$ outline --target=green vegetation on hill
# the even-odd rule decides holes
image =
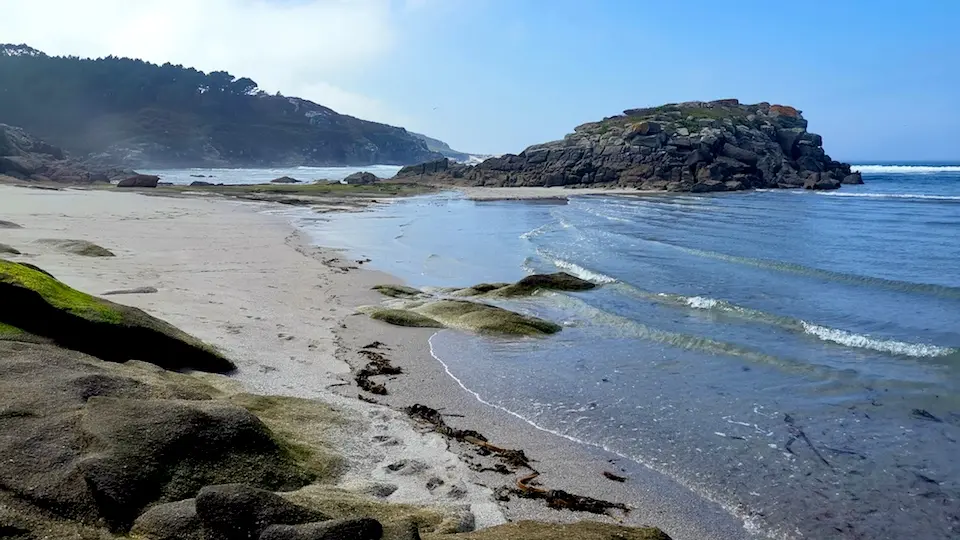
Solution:
[[[229,166],[410,164],[441,157],[427,148],[426,142],[401,128],[357,119],[305,100],[263,93],[255,81],[222,71],[206,73],[192,68],[167,63],[162,65],[112,56],[96,59],[48,56],[24,45],[0,45],[0,118],[5,123],[18,126],[74,154],[106,154],[99,157],[129,166]]]

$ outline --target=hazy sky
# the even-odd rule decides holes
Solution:
[[[159,63],[167,61],[254,78],[263,89],[310,99],[344,113],[403,126],[445,140],[457,149],[481,153],[518,152],[528,145],[562,137],[577,125],[631,108],[685,100],[736,97],[745,102],[767,101],[800,107],[832,157],[851,161],[960,159],[960,37],[960,1],[951,0],[659,1],[631,0],[17,0],[0,0],[0,42],[25,42],[50,54],[133,56]]]

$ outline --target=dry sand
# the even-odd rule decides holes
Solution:
[[[534,428],[522,419],[485,405],[459,385],[430,354],[428,343],[433,331],[395,328],[357,314],[354,308],[382,300],[369,289],[375,283],[397,282],[389,275],[367,270],[337,251],[306,246],[281,210],[267,204],[216,199],[148,197],[135,193],[78,190],[46,191],[0,186],[0,219],[18,223],[24,228],[0,230],[0,240],[24,253],[13,259],[37,264],[71,286],[93,293],[151,287],[159,292],[110,296],[111,300],[140,307],[223,349],[239,366],[235,379],[251,392],[323,399],[357,421],[358,428],[342,434],[336,445],[352,462],[343,484],[383,495],[391,491],[387,501],[469,506],[480,527],[520,518],[560,521],[608,518],[546,509],[540,501],[516,500],[500,505],[493,500],[493,489],[514,482],[517,477],[471,470],[462,456],[470,451],[413,425],[396,409],[360,402],[349,370],[364,363],[357,350],[376,340],[388,345],[387,356],[406,373],[385,381],[391,395],[376,398],[392,408],[421,403],[443,411],[451,425],[480,431],[498,445],[522,449],[535,460],[545,486],[628,504],[635,509],[624,522],[660,526],[677,540],[753,538],[738,519],[670,479],[640,465]],[[116,258],[91,258],[61,253],[37,239],[85,239],[114,251]],[[604,479],[603,470],[628,476],[623,484]]]

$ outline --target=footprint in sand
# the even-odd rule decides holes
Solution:
[[[430,466],[426,463],[420,460],[412,459],[408,460],[404,459],[388,465],[385,468],[388,473],[395,473],[404,476],[408,476],[418,474],[430,469]]]

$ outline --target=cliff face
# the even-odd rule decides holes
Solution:
[[[859,173],[852,173],[849,165],[832,160],[823,150],[821,136],[806,131],[807,121],[793,107],[767,104],[741,105],[735,98],[708,102],[688,102],[651,108],[626,110],[624,114],[580,126],[562,140],[531,146],[519,154],[488,159],[473,167],[458,165],[442,160],[404,168],[397,177],[483,186],[572,186],[605,185],[635,186],[641,189],[696,192],[729,191],[759,188],[783,188],[836,189],[843,183],[862,183]]]
[[[89,156],[102,164],[120,164],[130,167],[213,167],[322,166],[387,164],[402,165],[442,158],[442,154],[429,150],[425,141],[402,128],[358,119],[306,100],[261,92],[255,81],[220,71],[207,73],[179,65],[157,65],[133,59],[112,57],[93,59],[49,56],[25,45],[0,45],[0,122],[15,125],[64,149],[75,157]]]

